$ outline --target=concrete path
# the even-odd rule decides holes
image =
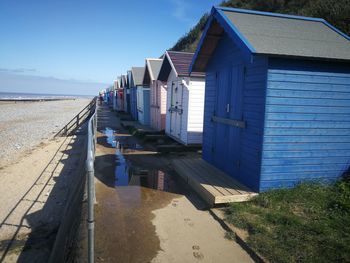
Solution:
[[[171,162],[177,155],[161,155],[147,150],[147,146],[143,145],[135,138],[122,128],[116,114],[106,107],[100,107],[98,114],[98,140],[95,165],[97,203],[95,209],[96,262],[121,262],[125,263],[150,262],[253,262],[247,253],[235,242],[225,239],[225,231],[206,209],[205,204],[172,169]],[[80,262],[86,261],[86,248],[83,244],[78,256]],[[82,236],[81,241],[86,244]]]

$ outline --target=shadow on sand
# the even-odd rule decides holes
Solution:
[[[55,250],[61,250],[52,262],[66,262],[69,256],[70,249],[75,233],[76,226],[79,221],[79,215],[81,208],[84,186],[84,161],[86,129],[85,124],[77,135],[72,137],[66,137],[53,157],[27,191],[0,223],[0,227],[11,227],[14,229],[13,234],[9,239],[1,241],[0,248],[2,252],[0,262],[6,262],[6,258],[12,253],[19,253],[18,262],[48,262],[50,257]],[[25,206],[24,213],[20,220],[19,224],[8,224],[11,215],[15,213],[18,208]]]

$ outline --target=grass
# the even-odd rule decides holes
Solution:
[[[330,185],[311,183],[303,183],[292,189],[273,190],[261,194],[248,202],[231,204],[226,211],[226,220],[238,227],[247,230],[249,234],[247,242],[250,246],[272,262],[350,262],[350,179],[346,179]]]

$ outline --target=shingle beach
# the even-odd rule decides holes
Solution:
[[[76,99],[74,100],[42,101],[38,102],[0,102],[0,166],[1,166],[14,162],[18,156],[26,151],[31,149],[46,140],[51,138],[81,110],[89,103],[90,99]]]

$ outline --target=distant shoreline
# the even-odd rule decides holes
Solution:
[[[8,92],[0,92],[0,102],[31,102],[50,101],[71,100],[82,98],[86,99],[85,98],[91,99],[95,96],[88,95],[84,95],[64,94],[60,94],[38,93],[30,93]]]
[[[75,100],[79,98],[19,98],[21,99],[17,98],[1,99],[0,97],[0,102],[33,102],[49,101],[53,101],[70,100]]]

